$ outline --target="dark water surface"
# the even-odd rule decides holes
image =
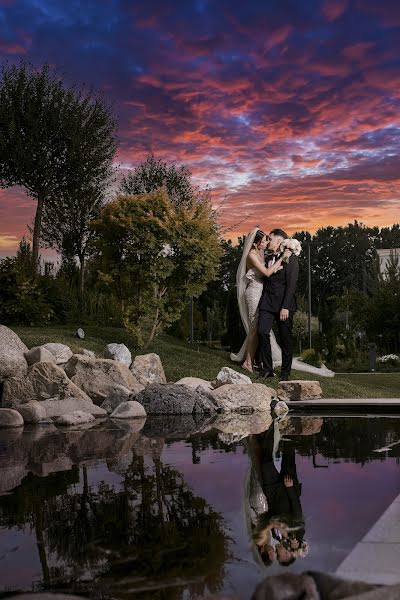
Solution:
[[[226,431],[246,431],[243,423],[224,427],[225,434],[190,420],[174,419],[167,422],[159,418],[144,423],[105,421],[77,429],[64,430],[51,426],[0,432],[0,592],[52,589],[86,594],[92,597],[186,599],[195,593],[226,592],[249,598],[255,586],[264,576],[284,570],[276,561],[266,569],[257,558],[249,524],[247,484],[250,470],[249,439]],[[283,453],[293,449],[298,480],[301,484],[301,505],[305,521],[304,536],[309,548],[307,556],[298,559],[286,569],[294,571],[313,569],[333,572],[400,492],[400,443],[400,418],[387,417],[349,418],[291,417],[280,423],[281,437],[278,450],[277,469]]]

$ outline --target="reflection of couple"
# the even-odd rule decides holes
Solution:
[[[289,379],[292,362],[291,335],[293,316],[296,306],[295,293],[299,269],[298,258],[288,249],[281,250],[288,236],[283,230],[273,229],[268,236],[256,226],[246,237],[242,258],[237,273],[237,291],[240,313],[247,335],[246,339],[238,354],[232,354],[231,359],[236,362],[241,362],[244,369],[252,372],[255,357],[258,349],[260,377],[274,377],[273,365],[282,363],[281,380]],[[271,328],[276,320],[282,349],[282,354]],[[270,254],[267,267],[265,263],[264,252],[268,248]]]
[[[284,443],[280,471],[276,467],[274,459],[274,440],[276,424],[261,434],[250,436],[248,440],[248,448],[252,464],[249,483],[248,498],[252,535],[258,553],[265,565],[271,564],[276,559],[283,567],[292,564],[297,557],[305,557],[308,551],[308,546],[304,539],[304,520],[300,501],[301,485],[298,480],[295,461],[295,450],[290,446]]]

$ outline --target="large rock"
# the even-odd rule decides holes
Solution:
[[[26,360],[24,354],[28,349],[15,332],[14,332],[6,326],[0,325],[0,383],[10,377],[17,377],[25,375],[28,369],[28,365]]]
[[[132,356],[130,351],[124,344],[111,343],[106,346],[104,352],[104,358],[113,360],[118,361],[124,364],[128,367],[130,367],[132,360]]]
[[[32,348],[25,353],[25,358],[29,366],[41,362],[46,362],[55,363],[56,361],[54,355],[48,350],[43,346],[38,346]]]
[[[227,367],[223,367],[219,372],[216,378],[215,383],[215,387],[217,388],[221,386],[229,384],[234,385],[248,385],[252,384],[250,377],[238,372],[231,368]]]
[[[159,356],[154,353],[148,353],[150,354],[136,356],[130,368],[137,380],[144,386],[156,383],[164,384],[167,382],[163,367]]]
[[[323,418],[320,417],[304,416],[302,417],[286,417],[279,422],[279,429],[282,435],[287,436],[297,435],[306,436],[316,434],[320,432],[323,424]]]
[[[135,399],[143,405],[148,415],[172,415],[209,414],[215,412],[217,407],[215,402],[209,396],[198,391],[194,391],[184,386],[175,384],[149,384],[141,393],[137,395]]]
[[[82,349],[80,352],[80,354],[90,357],[94,359],[96,358],[96,356],[94,352],[90,350],[86,349]]]
[[[238,412],[251,414],[253,412],[257,412],[270,411],[271,407],[271,402],[276,396],[275,390],[262,384],[243,385],[239,384],[226,384],[210,392],[215,401],[219,410],[223,412]]]
[[[132,399],[132,392],[126,387],[121,385],[115,384],[115,386],[108,396],[101,405],[101,409],[102,408],[107,411],[108,414],[111,414],[119,405]]]
[[[287,401],[303,401],[319,399],[322,397],[322,390],[319,381],[297,380],[292,380],[288,381],[283,381],[279,382],[277,392],[279,399]]]
[[[55,418],[79,410],[93,415],[96,417],[102,417],[107,416],[107,411],[93,403],[93,402],[89,397],[85,400],[70,397],[72,398],[64,398],[63,400],[51,399],[41,401],[40,404],[45,410],[46,414],[46,418]],[[21,406],[17,408],[20,410]]]
[[[65,414],[59,417],[55,421],[57,425],[70,426],[78,425],[88,423],[95,421],[95,417],[88,413],[84,412],[80,410],[77,410],[69,414]]]
[[[72,357],[73,353],[70,348],[66,345],[59,343],[47,343],[41,346],[49,351],[53,355],[55,359],[56,364],[64,364]]]
[[[281,418],[284,417],[288,414],[289,410],[288,406],[287,405],[283,400],[279,400],[275,405],[273,409],[276,415]]]
[[[115,384],[121,385],[127,388],[135,394],[139,393],[144,388],[133,375],[127,366],[119,362],[108,359],[94,359],[90,357],[82,355],[73,355],[65,366],[65,371],[69,378],[93,400],[96,404],[101,405],[108,396],[112,393],[115,388]]]
[[[202,391],[209,392],[214,388],[209,381],[200,378],[194,377],[184,377],[177,381],[175,385],[182,385],[189,388],[189,389]]]
[[[6,408],[0,408],[0,428],[18,427],[23,426],[24,422],[21,414],[17,411],[12,409]]]
[[[142,419],[146,417],[146,412],[142,404],[136,401],[127,401],[122,403],[112,412],[111,417],[114,418],[120,418],[124,419],[135,418],[140,418]]]
[[[8,379],[4,382],[3,395],[2,401],[4,406],[15,408],[32,400],[40,401],[55,397],[61,400],[65,398],[72,397],[82,400],[90,401],[90,398],[69,379],[63,369],[55,364],[51,363],[37,363],[29,368],[28,373],[26,377],[15,377]]]
[[[35,400],[33,400],[25,404],[23,404],[18,407],[18,411],[21,415],[25,423],[37,423],[43,420],[47,417],[45,408],[42,405],[42,403]]]

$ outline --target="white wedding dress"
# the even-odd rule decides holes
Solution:
[[[259,228],[255,227],[248,235],[246,239],[240,264],[239,265],[236,278],[238,303],[241,317],[247,336],[243,343],[241,348],[237,354],[231,353],[230,357],[232,361],[242,363],[245,359],[249,337],[258,323],[258,306],[263,289],[264,276],[255,268],[247,269],[247,258],[253,244],[255,236]],[[302,362],[301,360],[294,358],[292,362],[292,368],[296,370],[317,374],[323,376],[330,377],[334,377],[334,372],[330,370],[324,365],[319,368]],[[282,356],[281,349],[277,342],[273,331],[270,332],[270,338],[272,359],[274,367],[282,366]]]

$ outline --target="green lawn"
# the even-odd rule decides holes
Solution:
[[[222,366],[230,366],[242,370],[229,362],[229,353],[222,351],[209,349],[203,346],[189,345],[177,339],[162,335],[154,341],[148,351],[158,353],[162,360],[168,380],[175,381],[184,376],[195,376],[210,380],[214,378]],[[338,375],[333,378],[320,378],[296,371],[292,371],[292,379],[320,379],[324,397],[329,398],[375,398],[400,397],[400,373],[354,374],[348,374]],[[128,333],[123,329],[86,326],[84,330],[86,335],[84,341],[73,337],[74,327],[65,326],[46,328],[13,327],[14,331],[18,334],[27,346],[31,347],[48,342],[57,342],[67,344],[75,353],[84,348],[93,350],[98,357],[102,357],[105,345],[110,342],[125,343],[129,348],[131,345]],[[278,382],[269,380],[268,384],[275,388]]]

